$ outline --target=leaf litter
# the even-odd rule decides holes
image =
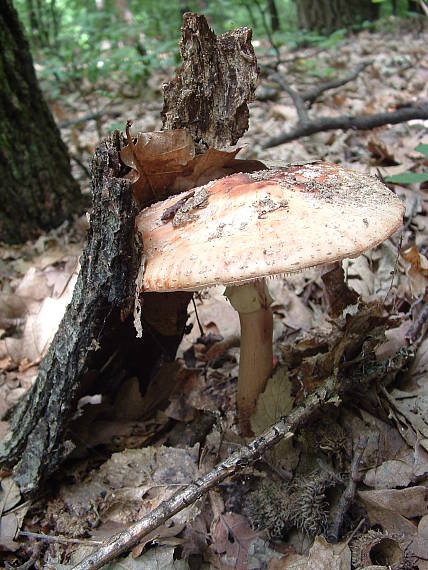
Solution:
[[[427,298],[428,233],[426,183],[392,186],[406,204],[406,227],[401,237],[395,236],[371,252],[344,263],[347,285],[360,295],[359,304],[335,317],[329,315],[325,287],[319,271],[297,276],[291,281],[273,280],[276,370],[260,397],[252,423],[256,433],[272,423],[341,366],[361,374],[361,390],[336,406],[328,418],[314,418],[313,424],[245,470],[241,477],[226,482],[143,541],[124,559],[106,568],[192,568],[347,569],[379,564],[394,566],[398,551],[402,567],[428,568],[428,442],[428,349],[423,311]],[[189,307],[191,331],[183,340],[175,366],[162,369],[151,393],[140,399],[136,379],[125,379],[123,391],[111,402],[105,396],[82,403],[72,425],[81,442],[50,496],[20,507],[19,491],[10,486],[9,472],[2,472],[0,549],[10,563],[21,563],[31,556],[32,546],[19,535],[20,530],[84,540],[101,540],[147,513],[172,492],[212,467],[243,444],[236,427],[236,385],[239,361],[239,322],[218,289],[199,293],[195,304],[205,336],[200,335],[195,310]],[[67,303],[85,233],[85,219],[21,247],[2,247],[0,254],[0,421],[0,429],[6,430],[9,410],[28,389]],[[325,115],[379,112],[415,98],[427,97],[426,31],[418,37],[404,28],[399,45],[393,32],[362,33],[348,38],[339,49],[324,50],[314,56],[310,49],[302,49],[297,60],[285,50],[281,71],[299,90],[314,84],[307,70],[315,56],[318,68],[350,69],[370,54],[373,64],[352,83],[324,94],[314,103],[315,112]],[[296,110],[283,92],[275,104],[257,100],[252,106],[252,120],[240,156],[272,162],[325,159],[384,176],[425,170],[426,160],[417,147],[428,142],[422,121],[363,132],[323,133],[273,149],[260,150],[260,144],[296,119]],[[125,151],[122,157],[143,201],[152,200],[152,189],[177,193],[234,171],[236,151],[215,151],[197,156],[184,132],[137,134],[134,152]],[[315,533],[295,520],[309,520],[308,504],[275,540],[266,528],[252,528],[247,508],[250,496],[264,488],[268,505],[296,489],[296,481],[306,482],[305,494],[322,507],[326,522]],[[336,516],[337,504],[349,476],[355,443],[363,432],[369,439],[361,461],[357,494],[344,522],[342,539],[337,545],[327,542],[329,526]],[[71,568],[93,545],[41,541],[40,564],[46,568]],[[84,164],[100,136],[89,123],[87,129],[62,129],[71,150]],[[132,115],[151,132],[160,127],[156,103],[141,108],[125,100],[115,105],[123,123]],[[160,160],[156,159],[157,145],[167,137],[175,144]],[[336,484],[310,495],[320,478],[333,478]],[[378,375],[383,380],[364,385],[364,378]],[[145,177],[138,163],[143,160]]]

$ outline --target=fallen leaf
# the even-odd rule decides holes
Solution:
[[[157,546],[137,558],[133,558],[132,554],[117,562],[114,562],[103,566],[104,570],[122,570],[125,568],[128,570],[189,570],[190,568],[189,564],[184,560],[178,560],[174,559],[175,546]]]
[[[15,482],[12,477],[8,477],[1,480],[0,497],[0,515],[5,512],[11,509],[21,500],[21,496],[20,491],[18,486]]]
[[[256,409],[251,418],[251,426],[255,434],[258,435],[271,425],[290,412],[294,403],[294,398],[291,394],[292,386],[288,376],[287,368],[284,366],[279,366],[272,376],[268,379],[265,390],[258,398]],[[279,442],[269,453],[273,461],[287,471],[291,471],[298,462],[299,454],[298,449],[294,447],[291,439],[287,439]]]
[[[428,560],[428,515],[424,515],[421,519],[418,524],[417,535],[413,542],[409,547],[415,556]]]
[[[250,527],[248,521],[244,516],[234,513],[228,513],[220,516],[216,523],[212,532],[213,540],[213,545],[221,560],[222,566],[226,568],[231,567],[237,570],[246,570],[248,567],[248,552],[251,542],[260,534],[255,532]]]
[[[403,489],[390,489],[363,491],[359,491],[359,498],[366,504],[371,504],[374,508],[378,506],[392,511],[409,519],[417,517],[428,515],[428,488],[421,486],[414,486]]]
[[[317,536],[309,552],[308,556],[296,554],[291,554],[278,560],[272,560],[269,566],[269,570],[351,570],[351,553],[347,543],[330,544],[321,536]]]
[[[383,491],[359,491],[358,496],[363,503],[368,515],[370,524],[373,525],[380,525],[384,531],[402,536],[407,540],[413,540],[417,532],[417,528],[415,524],[395,511],[384,507],[381,500],[378,495],[372,495],[372,493],[383,493]]]

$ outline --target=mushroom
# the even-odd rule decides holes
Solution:
[[[227,285],[226,295],[239,314],[241,326],[241,348],[237,398],[242,434],[251,435],[250,416],[272,370],[272,321],[271,300],[264,277],[299,272],[308,268],[341,260],[346,257],[354,257],[379,244],[401,227],[404,210],[402,202],[378,179],[329,163],[313,162],[251,173],[239,173],[211,182],[188,193],[172,197],[144,209],[137,219],[137,229],[142,234],[146,263],[141,290],[156,292],[187,290],[192,291],[219,284]]]

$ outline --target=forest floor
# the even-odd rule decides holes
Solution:
[[[311,271],[288,280],[272,279],[276,370],[259,401],[252,423],[257,433],[291,410],[294,404],[334,372],[341,354],[352,351],[354,366],[375,380],[337,407],[329,417],[318,417],[294,439],[279,445],[235,478],[229,479],[144,539],[127,557],[105,568],[150,569],[262,569],[428,568],[428,341],[426,337],[428,260],[428,185],[424,181],[389,186],[406,204],[405,228],[374,250],[343,263],[348,285],[360,295],[359,309],[332,318],[319,271]],[[196,307],[205,336],[201,338],[193,307],[189,308],[192,331],[184,337],[176,362],[160,372],[157,383],[141,396],[136,378],[127,378],[111,400],[96,395],[80,401],[72,429],[77,448],[69,461],[36,501],[21,503],[19,491],[4,471],[0,499],[0,558],[12,568],[31,560],[35,568],[71,568],[104,539],[152,510],[175,490],[203,474],[242,445],[236,421],[236,387],[239,359],[239,319],[216,288],[197,294]],[[9,411],[29,388],[71,296],[87,226],[85,216],[20,247],[0,247],[0,301],[0,437],[7,432]],[[282,47],[278,74],[298,91],[353,71],[361,62],[371,62],[352,82],[321,94],[309,111],[311,116],[360,115],[378,113],[428,99],[428,32],[407,21],[385,24],[385,29],[352,35],[331,48],[307,48],[292,52]],[[240,143],[241,156],[279,163],[322,159],[383,177],[407,172],[428,173],[428,158],[415,147],[428,144],[427,123],[420,120],[370,130],[321,133],[270,149],[261,148],[268,139],[295,124],[298,114],[289,96],[274,83],[262,78],[256,101],[250,105],[251,127]],[[139,97],[125,97],[126,85],[116,99],[93,93],[89,85],[51,105],[71,154],[74,173],[85,192],[89,192],[87,164],[99,140],[115,126],[123,129],[128,119],[134,120],[133,132],[158,130],[161,126],[162,82],[172,78],[172,71],[154,73]],[[363,450],[355,499],[340,524],[342,536],[336,545],[325,540],[340,516],[338,503],[349,481],[358,441]],[[92,113],[97,118],[77,121]]]

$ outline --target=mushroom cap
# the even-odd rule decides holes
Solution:
[[[306,164],[297,164],[273,170],[263,170],[251,174],[239,173],[209,183],[190,192],[175,196],[144,209],[137,218],[137,229],[142,234],[146,263],[143,279],[143,291],[195,290],[218,284],[230,285],[244,283],[260,277],[298,272],[304,269],[358,255],[379,244],[401,227],[405,206],[387,187],[376,178],[329,163],[315,162]]]

